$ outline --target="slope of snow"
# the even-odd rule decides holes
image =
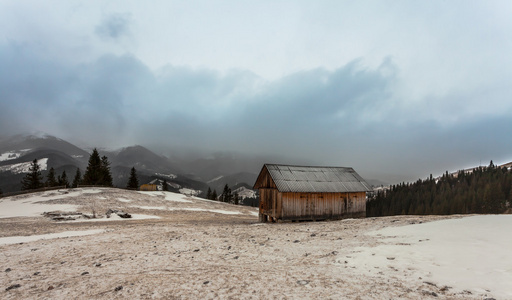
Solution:
[[[0,167],[0,172],[7,172],[9,171],[15,174],[28,173],[29,173],[31,162],[23,162],[25,163],[20,163],[3,166]],[[47,170],[47,166],[48,158],[42,158],[37,161],[37,162],[40,167],[41,171]]]
[[[201,192],[201,190],[196,190],[187,188],[178,189],[180,190],[178,191],[182,194],[190,196],[196,196],[200,194]]]
[[[8,152],[0,154],[0,161],[3,161],[16,159],[20,157],[21,155],[21,153],[19,152],[9,151],[11,152]]]
[[[429,223],[387,228],[373,232],[368,234],[384,238],[386,244],[375,247],[359,249],[360,253],[354,256],[357,261],[356,265],[364,266],[365,272],[377,273],[389,268],[410,272],[413,277],[420,277],[430,282],[455,288],[480,293],[491,292],[494,297],[512,300],[512,215],[484,215],[463,218],[438,221]]]
[[[156,176],[166,177],[172,179],[176,179],[177,177],[177,175],[173,174],[169,174],[155,173]]]
[[[220,175],[222,176],[219,176],[208,181],[207,182],[207,183],[211,183],[219,180],[223,178],[225,176]]]
[[[256,196],[256,191],[252,190],[242,186],[242,187],[239,188],[233,191],[234,194],[236,192],[241,199],[250,198],[255,198]]]

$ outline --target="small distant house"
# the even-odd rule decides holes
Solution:
[[[158,189],[157,190],[157,185],[155,184],[144,184],[140,186],[140,191],[157,191]]]
[[[366,193],[372,191],[371,186],[350,167],[325,167],[295,166],[271,164],[265,164],[262,169],[255,183],[253,188],[259,190],[260,197],[259,216],[261,222],[284,220],[332,220],[366,216]]]

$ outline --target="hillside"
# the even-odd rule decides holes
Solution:
[[[49,298],[90,298],[101,299],[124,298],[177,298],[181,299],[216,298],[360,299],[416,299],[435,298],[456,299],[511,298],[512,259],[508,252],[512,247],[511,240],[506,238],[512,230],[512,216],[476,216],[466,217],[414,216],[356,219],[329,222],[265,224],[257,223],[256,209],[231,205],[172,193],[130,191],[115,189],[71,189],[0,198],[0,266],[0,298],[6,299]],[[90,214],[94,208],[101,219],[65,221],[58,222],[42,216],[41,212],[56,210]],[[120,209],[132,215],[133,219],[105,218],[107,208]]]

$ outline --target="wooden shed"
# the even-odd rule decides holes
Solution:
[[[144,184],[140,186],[140,191],[157,191],[158,189],[156,184]]]
[[[255,183],[253,188],[259,190],[260,196],[259,216],[261,222],[284,220],[332,220],[366,216],[366,192],[372,192],[371,186],[350,167],[320,167],[265,164],[262,169]]]

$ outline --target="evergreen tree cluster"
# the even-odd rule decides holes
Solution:
[[[67,175],[65,171],[65,169],[62,173],[62,175],[57,176],[57,180],[55,177],[55,171],[53,167],[51,167],[47,175],[47,179],[45,183],[45,187],[53,187],[62,186],[69,187],[69,183],[67,179]]]
[[[392,186],[389,191],[379,192],[367,202],[367,216],[412,215],[438,215],[484,213],[497,214],[504,213],[509,207],[512,200],[512,170],[497,167],[491,162],[489,166],[474,169],[472,173],[460,171],[454,176],[446,173],[437,181],[431,177],[425,180],[419,180],[411,184],[404,183]]]
[[[78,167],[73,181],[70,186],[75,189],[79,185],[88,185],[113,186],[113,180],[110,169],[110,163],[106,156],[100,157],[98,152],[95,148],[89,159],[88,166],[82,179],[81,173]],[[43,176],[36,158],[30,165],[29,172],[22,180],[22,190],[31,190],[46,187],[64,186],[69,187],[70,185],[65,171],[55,179],[55,171],[53,167],[50,168],[46,176],[47,177],[46,182],[43,182]]]
[[[217,201],[238,205],[240,201],[240,196],[236,193],[232,193],[232,191],[227,184],[224,187],[222,194],[219,196],[217,196],[217,192],[214,189],[213,193],[209,187],[206,195],[206,199],[215,200],[219,200]]]
[[[212,193],[212,191],[210,187],[209,187],[206,195],[206,199],[213,200],[217,200],[218,195],[217,194],[216,190],[214,189]]]
[[[82,180],[81,185],[89,185],[106,186],[113,187],[113,180],[110,169],[110,163],[106,156],[100,157],[100,156],[96,148],[95,148],[89,159],[87,168]]]

